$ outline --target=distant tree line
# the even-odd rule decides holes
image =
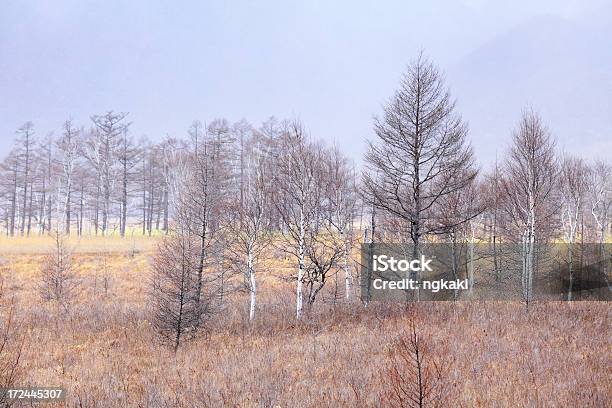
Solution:
[[[66,121],[59,132],[39,137],[32,122],[27,122],[17,130],[12,149],[0,164],[0,227],[7,236],[46,234],[57,224],[63,233],[81,235],[87,234],[104,235],[117,233],[124,237],[130,227],[141,233],[150,235],[156,231],[168,232],[172,216],[171,191],[176,172],[174,167],[189,150],[189,140],[167,137],[155,143],[145,137],[135,138],[131,133],[127,113],[110,112],[92,116],[89,126],[76,126],[71,119]],[[204,131],[206,135],[201,138],[214,136],[230,145],[231,157],[226,157],[237,172],[234,176],[244,175],[244,153],[238,151],[245,148],[253,134],[261,132],[243,120],[233,125],[220,118],[209,124]]]

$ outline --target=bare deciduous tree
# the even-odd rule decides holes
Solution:
[[[276,167],[274,173],[274,185],[278,190],[275,201],[275,207],[282,220],[281,232],[284,239],[281,249],[294,256],[297,260],[296,291],[296,318],[300,318],[303,307],[303,283],[306,272],[306,240],[318,214],[319,206],[321,172],[321,151],[312,144],[300,122],[294,121],[289,125],[287,130],[280,139],[280,154],[276,162]]]
[[[140,150],[133,141],[128,132],[128,125],[124,125],[120,136],[120,140],[118,144],[116,154],[120,169],[119,170],[121,187],[120,188],[120,235],[124,238],[128,219],[128,212],[129,196],[131,192],[133,178],[135,173],[134,169],[137,165],[140,158]]]
[[[437,206],[444,196],[466,187],[477,174],[473,164],[473,153],[466,141],[467,127],[455,112],[455,104],[445,86],[442,76],[436,67],[422,55],[408,67],[401,81],[400,87],[385,106],[383,118],[375,120],[374,127],[378,140],[377,144],[370,142],[366,158],[366,170],[364,174],[364,187],[370,193],[363,197],[391,216],[404,220],[408,225],[408,238],[412,245],[413,258],[417,258],[420,253],[420,244],[424,235],[439,234],[446,232],[447,225],[441,228]],[[464,219],[458,219],[457,223],[464,223],[471,217],[467,215]]]
[[[592,176],[588,188],[590,207],[591,213],[597,226],[600,251],[601,256],[604,257],[604,247],[606,230],[610,224],[610,217],[612,214],[612,166],[602,161],[597,161],[594,165],[591,172]]]
[[[65,309],[69,306],[77,288],[77,283],[73,258],[72,250],[69,246],[65,235],[58,230],[53,231],[53,247],[51,253],[44,258],[41,269],[41,281],[39,289],[42,297],[45,301],[52,301]]]
[[[229,209],[228,229],[232,236],[233,245],[231,245],[235,264],[245,277],[246,286],[250,294],[249,321],[253,320],[255,316],[257,289],[256,272],[260,256],[271,241],[271,213],[272,207],[269,157],[260,142],[242,137],[240,141],[240,200],[230,205]]]
[[[445,368],[427,348],[416,328],[414,321],[412,321],[409,330],[405,332],[403,336],[399,337],[390,352],[390,363],[388,367],[388,395],[390,406],[406,408],[440,407],[445,406],[445,396],[447,389],[445,382]]]
[[[196,121],[192,125],[189,132],[192,140],[192,154],[188,164],[190,176],[184,182],[185,194],[180,195],[181,205],[177,217],[184,217],[187,213],[190,220],[189,226],[191,233],[198,237],[199,253],[197,271],[197,282],[196,301],[202,292],[206,271],[211,278],[215,273],[218,287],[219,305],[223,302],[226,286],[226,269],[222,264],[222,253],[226,249],[225,236],[221,234],[223,213],[227,209],[230,198],[228,194],[228,186],[231,174],[231,165],[229,132],[226,121],[215,121],[205,132],[200,122]]]
[[[20,234],[24,235],[26,228],[26,213],[28,216],[28,226],[27,235],[29,235],[30,230],[31,210],[31,206],[28,208],[28,192],[32,195],[32,191],[27,189],[29,188],[31,183],[31,163],[35,140],[34,139],[34,126],[32,122],[27,122],[17,130],[18,138],[20,163],[23,163],[22,176],[23,193],[22,197],[21,218]]]
[[[197,293],[198,289],[197,273],[198,257],[197,244],[182,221],[172,233],[165,237],[159,245],[153,263],[150,298],[153,308],[153,324],[163,342],[170,344],[177,350],[183,338],[194,336],[200,327],[207,310]]]
[[[116,171],[115,160],[121,137],[130,125],[124,121],[128,113],[117,113],[110,111],[102,115],[93,115],[91,119],[96,128],[92,135],[90,142],[86,151],[88,157],[98,174],[98,180],[102,201],[102,225],[101,227],[103,235],[107,234],[109,227],[109,220],[111,209],[111,200],[116,180]]]
[[[339,236],[334,228],[330,228],[328,223],[319,223],[312,228],[307,229],[307,236],[305,240],[305,257],[306,261],[302,280],[304,281],[307,303],[310,308],[315,302],[320,291],[325,287],[330,275],[337,275],[339,262],[345,255],[345,241]]]
[[[560,182],[562,209],[561,219],[564,232],[564,238],[568,245],[568,260],[569,282],[568,295],[567,300],[572,300],[573,277],[573,259],[574,245],[578,228],[583,212],[588,184],[589,174],[589,169],[581,158],[565,155],[561,163]]]
[[[557,179],[557,165],[554,142],[548,130],[543,123],[539,115],[533,111],[528,110],[523,113],[517,129],[513,133],[511,147],[505,163],[503,184],[504,202],[504,207],[510,220],[509,230],[510,236],[519,236],[522,263],[521,274],[521,281],[523,296],[528,307],[531,298],[536,257],[537,243],[546,239],[546,235],[550,230],[551,217],[555,214],[551,202]]]
[[[11,206],[6,212],[6,232],[8,236],[14,236],[17,223],[18,205],[18,189],[19,161],[17,152],[13,149],[8,155],[2,164],[2,169],[4,177],[7,199],[7,203]]]
[[[62,170],[61,177],[61,188],[64,197],[63,204],[62,219],[65,223],[65,230],[66,234],[70,234],[71,220],[71,210],[74,176],[77,164],[79,145],[80,142],[78,129],[74,128],[71,121],[67,120],[63,125],[64,129],[63,135],[57,142],[57,150],[59,154],[59,162]]]
[[[328,177],[326,186],[327,190],[326,194],[328,202],[327,217],[328,221],[340,238],[343,245],[342,266],[344,274],[344,282],[345,298],[349,299],[351,294],[352,276],[350,269],[351,253],[355,239],[354,234],[354,221],[357,209],[357,189],[355,179],[355,175],[348,162],[336,147],[329,152],[328,163]]]

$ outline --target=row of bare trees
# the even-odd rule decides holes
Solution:
[[[182,336],[196,333],[214,311],[223,307],[226,296],[237,288],[249,292],[249,318],[256,318],[258,275],[265,257],[281,253],[292,260],[290,273],[283,274],[295,283],[296,317],[301,318],[305,307],[312,307],[330,280],[342,288],[334,293],[350,298],[356,273],[355,248],[358,242],[373,244],[381,240],[410,243],[413,257],[418,257],[425,242],[449,242],[453,248],[466,245],[472,255],[475,242],[491,243],[494,275],[501,271],[500,242],[516,244],[522,293],[529,302],[540,245],[560,239],[572,246],[577,239],[600,243],[602,256],[612,214],[612,170],[605,162],[589,163],[578,157],[557,150],[553,136],[535,110],[525,110],[514,132],[506,155],[488,172],[479,172],[468,138],[468,127],[462,119],[438,69],[422,55],[408,67],[396,91],[374,123],[376,138],[369,144],[360,178],[351,163],[337,148],[325,145],[310,137],[301,122],[269,120],[256,129],[244,120],[233,124],[220,118],[206,125],[194,121],[185,139],[168,138],[157,144],[131,138],[126,114],[110,112],[93,117],[90,130],[65,122],[61,136],[36,139],[31,122],[19,129],[15,147],[3,163],[0,195],[3,227],[8,235],[52,232],[52,223],[70,234],[74,227],[79,235],[86,230],[103,234],[116,230],[123,236],[129,227],[138,225],[144,235],[158,229],[168,233],[155,257],[152,290],[159,330],[177,346]],[[476,278],[472,261],[466,271],[472,287]],[[239,286],[234,276],[242,276]]]
[[[343,273],[344,296],[349,297],[352,291],[351,254],[354,243],[353,223],[357,209],[357,194],[353,166],[337,149],[326,147],[312,140],[299,121],[278,122],[271,118],[256,132],[243,122],[238,124],[241,130],[239,139],[233,139],[221,122],[214,122],[206,127],[195,121],[189,131],[190,139],[173,166],[175,170],[171,192],[174,217],[170,233],[162,242],[154,266],[151,300],[156,304],[156,323],[160,332],[177,347],[182,336],[196,333],[212,313],[224,307],[224,298],[236,289],[247,291],[249,295],[249,320],[255,319],[257,297],[258,273],[265,266],[262,261],[266,254],[277,251],[294,260],[295,267],[288,275],[296,284],[296,317],[300,317],[305,303],[311,307],[324,287],[336,274]],[[242,276],[238,286],[235,276]]]
[[[7,236],[51,233],[57,223],[66,234],[107,234],[116,231],[125,236],[128,225],[141,226],[142,233],[152,234],[155,229],[167,231],[169,216],[168,207],[170,159],[174,150],[180,148],[180,143],[170,138],[154,145],[143,137],[137,141],[130,134],[126,113],[107,112],[101,115],[92,116],[90,128],[78,127],[70,120],[66,120],[59,135],[50,134],[45,137],[37,137],[33,124],[28,122],[18,129],[13,148],[0,164],[0,225]]]
[[[570,283],[572,278],[572,247],[579,235],[582,242],[599,242],[600,256],[606,257],[604,245],[610,226],[612,203],[612,169],[609,164],[599,161],[590,164],[580,157],[557,150],[554,137],[538,114],[530,109],[524,110],[504,159],[487,172],[481,173],[475,168],[473,152],[466,140],[467,128],[454,108],[454,103],[439,71],[430,61],[421,56],[406,70],[397,91],[385,105],[383,117],[375,120],[376,140],[369,144],[363,181],[363,198],[376,216],[372,217],[371,228],[377,232],[369,235],[369,243],[382,239],[411,243],[414,258],[418,256],[423,241],[447,242],[453,246],[465,244],[472,253],[475,241],[492,243],[494,271],[500,272],[498,252],[501,241],[515,244],[520,270],[523,296],[528,303],[532,296],[534,271],[542,245],[560,241],[568,243]],[[473,263],[469,263],[468,278],[473,286]]]

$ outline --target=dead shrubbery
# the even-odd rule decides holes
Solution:
[[[39,287],[40,294],[43,300],[55,302],[66,311],[71,302],[77,288],[77,282],[75,272],[76,268],[73,262],[73,254],[67,243],[66,237],[57,231],[52,234],[54,241],[52,252],[43,259],[41,270],[41,281]]]
[[[24,333],[20,331],[20,325],[16,317],[14,299],[7,299],[4,292],[4,286],[3,271],[0,271],[0,388],[5,388],[10,387],[19,382],[22,378],[24,374],[22,366],[22,359],[25,337]],[[0,392],[0,406],[5,407],[11,406],[11,402],[6,400],[4,395]]]
[[[390,406],[406,408],[439,407],[444,406],[448,395],[446,375],[448,368],[441,358],[435,355],[427,342],[418,331],[414,320],[411,320],[409,329],[400,334],[389,349],[388,362],[386,371],[387,379],[387,389],[383,399],[388,401]]]
[[[198,274],[198,249],[193,237],[180,228],[176,234],[172,234],[162,240],[153,261],[150,292],[149,297],[153,310],[153,326],[163,343],[171,345],[176,352],[183,339],[194,337],[212,313],[212,301],[215,296],[210,296],[202,290],[202,276]]]

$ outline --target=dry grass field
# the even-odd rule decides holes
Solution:
[[[7,368],[22,346],[12,385],[61,386],[67,390],[66,401],[55,406],[76,407],[252,407],[389,406],[399,403],[394,396],[399,372],[406,383],[411,381],[409,369],[396,359],[407,352],[400,339],[410,338],[412,326],[419,337],[421,356],[425,364],[436,369],[438,405],[448,407],[612,407],[612,307],[606,302],[535,303],[528,312],[519,303],[427,303],[403,305],[370,304],[366,309],[359,302],[321,303],[295,323],[292,287],[274,278],[283,262],[270,266],[263,274],[256,321],[248,324],[247,294],[235,293],[199,337],[184,343],[176,354],[159,343],[150,323],[147,290],[150,257],[155,247],[156,238],[89,238],[73,244],[79,284],[74,301],[66,311],[43,302],[37,290],[43,249],[52,245],[46,238],[0,239],[3,289],[1,312],[4,328],[12,315],[6,346],[0,349],[1,378],[6,381]]]

